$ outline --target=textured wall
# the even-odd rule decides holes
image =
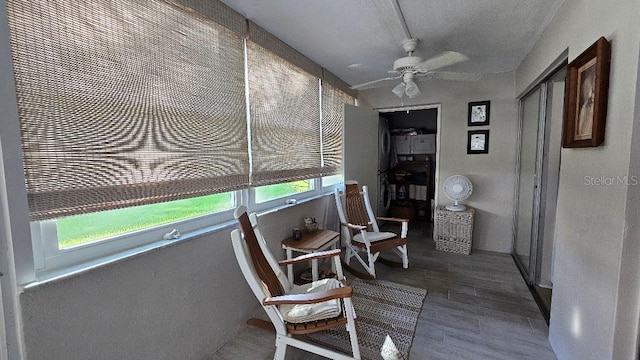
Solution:
[[[442,113],[439,134],[440,157],[438,163],[440,174],[436,179],[438,188],[449,175],[461,174],[469,177],[474,187],[474,192],[467,203],[477,209],[474,227],[473,248],[501,252],[511,252],[514,189],[518,123],[517,101],[514,96],[514,73],[502,73],[486,75],[480,82],[461,82],[432,80],[419,82],[422,95],[412,99],[405,99],[405,105],[440,104]],[[490,100],[490,125],[482,127],[467,127],[468,102]],[[360,91],[362,97],[375,108],[392,107],[400,107],[400,100],[387,88]],[[467,130],[490,129],[489,154],[466,154],[467,140]],[[452,202],[440,192],[438,204],[447,204]]]

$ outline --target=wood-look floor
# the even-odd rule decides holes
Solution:
[[[414,360],[431,359],[481,360],[486,359],[556,359],[547,339],[548,327],[510,255],[474,250],[470,256],[436,251],[431,235],[431,226],[412,223],[410,227],[408,245],[410,261],[410,269],[393,268],[380,264],[376,266],[378,278],[423,288],[428,290],[418,321],[409,358]],[[234,359],[273,359],[275,334],[269,331],[247,326],[237,337],[212,355],[211,360]],[[288,348],[287,359],[319,359],[323,358],[294,348]]]

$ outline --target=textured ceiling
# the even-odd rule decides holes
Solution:
[[[394,0],[221,0],[226,4],[256,23],[350,84],[354,85],[389,76],[394,60],[406,55],[401,46],[406,36],[402,24],[394,11]],[[442,69],[448,71],[491,73],[515,70],[525,56],[533,46],[564,0],[398,0],[411,36],[419,40],[415,54],[427,59],[446,50],[459,52],[468,56],[470,60]]]

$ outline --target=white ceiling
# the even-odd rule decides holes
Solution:
[[[226,4],[259,25],[350,84],[354,85],[389,76],[394,60],[405,55],[401,43],[406,37],[402,24],[394,11],[394,0],[221,0]],[[515,70],[537,40],[556,12],[565,0],[398,0],[411,36],[420,40],[414,55],[428,58],[446,50],[459,52],[468,56],[470,60],[442,69],[447,71],[493,73]]]

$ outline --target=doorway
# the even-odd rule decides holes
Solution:
[[[389,210],[389,216],[394,217],[407,218],[413,221],[430,226],[432,221],[433,207],[436,189],[438,134],[440,111],[440,105],[426,105],[402,108],[392,108],[378,109],[380,115],[387,123],[392,138],[387,177],[389,184],[391,202]]]
[[[527,93],[520,98],[520,122],[516,193],[516,205],[514,215],[514,236],[512,250],[512,255],[548,322],[550,313],[553,283],[554,240],[556,211],[559,177],[565,76],[566,64],[563,64]]]

